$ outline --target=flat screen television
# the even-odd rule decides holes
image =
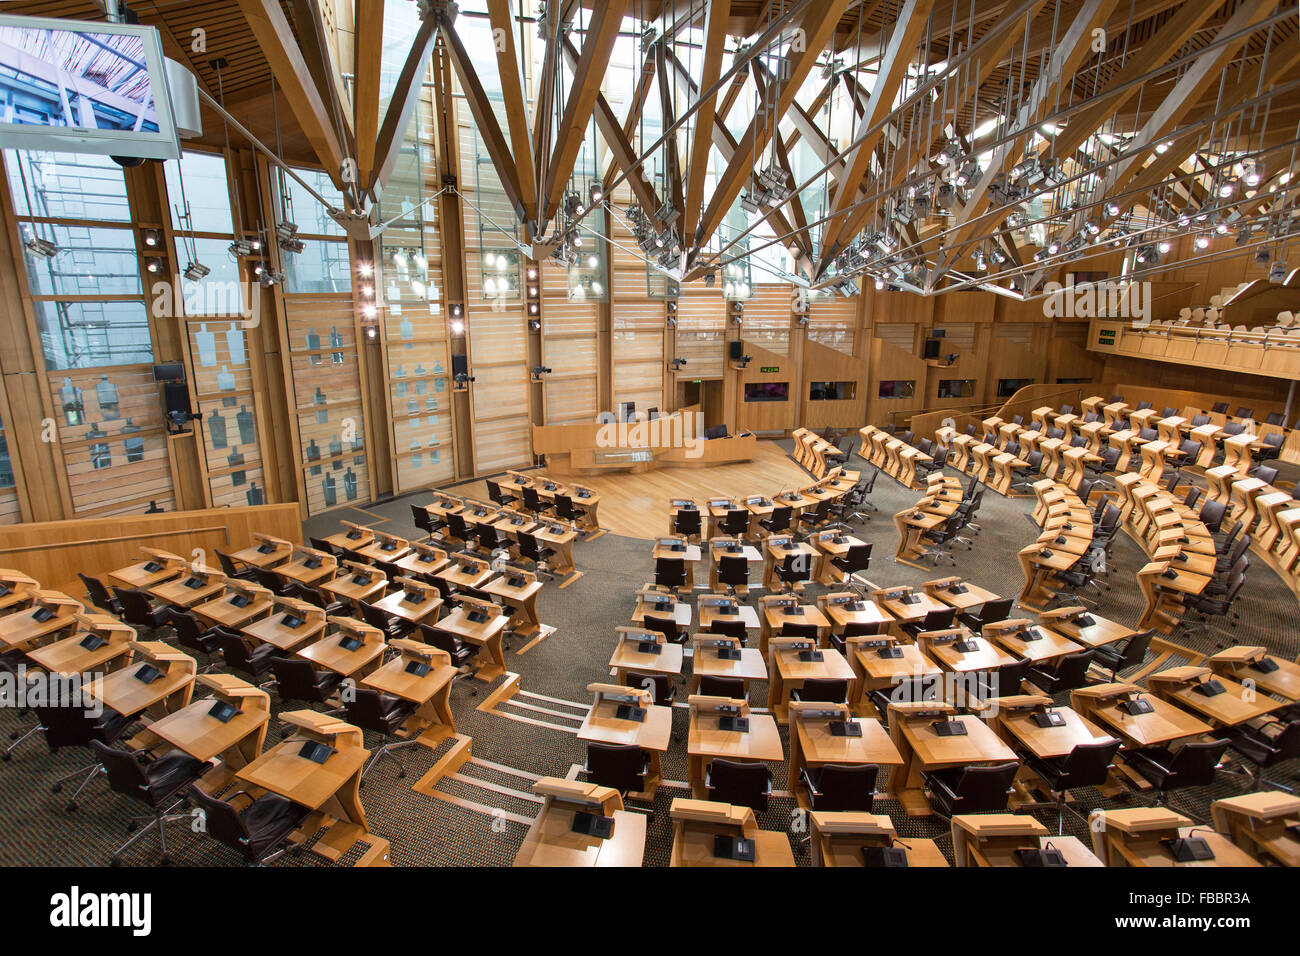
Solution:
[[[0,139],[7,147],[160,159],[179,158],[180,152],[159,35],[155,27],[46,18],[0,15]]]
[[[744,397],[745,402],[784,402],[789,400],[789,382],[754,382],[745,384]]]

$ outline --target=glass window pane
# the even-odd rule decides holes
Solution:
[[[196,238],[191,240],[177,240],[177,260],[182,270],[188,266],[191,254],[186,244],[191,244],[198,261],[211,271],[200,281],[182,280],[183,305],[186,316],[242,314],[250,296],[243,286],[238,262],[228,252],[229,240]]]
[[[123,170],[110,157],[88,154],[25,150],[5,150],[5,163],[16,215],[23,216],[127,222],[131,220]]]
[[[306,235],[326,235],[345,236],[344,229],[329,216],[325,207],[297,181],[283,172],[280,177],[286,208],[277,214],[278,221],[290,221],[296,224],[300,233]],[[316,192],[338,209],[345,207],[342,195],[334,186],[325,171],[294,168],[294,172]]]
[[[284,289],[290,293],[345,293],[351,291],[351,278],[347,242],[326,240],[306,240],[302,253],[283,253],[282,261],[285,278]]]
[[[35,234],[58,245],[58,253],[47,257],[23,248],[31,292],[36,295],[139,295],[142,289],[134,232],[129,229],[21,223],[19,232],[24,243]]]
[[[184,152],[180,164],[173,160],[165,161],[164,167],[168,196],[174,228],[186,231],[233,234],[230,200],[230,194],[224,158],[219,154],[196,152]],[[188,222],[183,218],[187,202],[190,218]]]
[[[40,300],[34,303],[45,361],[50,369],[89,368],[98,366],[153,363],[153,358],[147,314],[144,303],[139,301],[77,301]]]

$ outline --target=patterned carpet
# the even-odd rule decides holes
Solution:
[[[568,701],[587,701],[586,684],[608,678],[607,662],[616,642],[615,626],[629,622],[635,590],[651,576],[650,542],[608,534],[576,546],[575,557],[584,576],[565,590],[548,584],[538,597],[539,616],[557,632],[523,656],[507,651],[508,668],[522,675],[523,690]],[[66,795],[50,794],[51,781],[89,762],[82,751],[49,752],[43,740],[36,736],[18,748],[12,762],[0,765],[0,814],[7,836],[0,846],[0,865],[104,864],[127,835],[124,824],[129,815],[141,812],[98,780],[89,786],[76,813],[65,813]],[[509,865],[527,828],[508,817],[465,809],[411,790],[411,786],[437,761],[446,748],[434,751],[418,746],[399,751],[408,773],[401,780],[388,760],[368,776],[362,796],[372,831],[390,840],[393,865]],[[988,492],[976,521],[983,528],[969,551],[958,548],[956,569],[926,573],[891,561],[897,541],[891,517],[919,497],[882,474],[871,498],[880,511],[855,532],[876,545],[868,578],[881,585],[912,584],[955,572],[1002,595],[1017,595],[1023,582],[1013,554],[1038,534],[1028,517],[1033,499],[1008,499]],[[462,680],[450,694],[459,732],[473,736],[474,757],[528,773],[563,776],[584,760],[584,746],[571,734],[475,711],[488,689]],[[1242,623],[1231,635],[1240,643],[1260,643],[1291,660],[1300,652],[1300,629],[1295,628],[1296,598],[1268,568],[1256,563],[1238,602]],[[1143,605],[1133,574],[1146,560],[1139,545],[1121,534],[1116,540],[1111,578],[1115,586],[1101,598],[1098,613],[1134,625]],[[336,529],[339,519],[371,524],[387,532],[416,534],[408,506],[427,499],[416,495],[306,522],[304,533],[320,536]],[[183,865],[232,865],[237,856],[181,821],[168,829],[168,848],[174,861]],[[672,841],[668,805],[685,790],[662,786],[653,807],[631,806],[654,811],[647,830],[645,865],[666,866]],[[1239,778],[1221,775],[1213,787],[1176,793],[1171,805],[1198,821],[1209,821],[1209,801],[1241,791]],[[891,814],[901,837],[931,837],[950,855],[948,828],[937,818],[909,818],[891,801],[877,800],[877,811]],[[441,790],[530,818],[537,804],[467,783],[451,782]],[[810,862],[799,844],[798,819],[792,799],[776,799],[758,821],[763,829],[790,831],[799,864]],[[664,760],[664,780],[686,781],[687,710],[674,710],[674,741]],[[127,852],[125,865],[153,865],[161,850],[152,834]],[[474,777],[513,790],[528,791],[528,781],[499,770],[475,768]],[[0,715],[0,736],[31,725],[31,717],[8,710]],[[1110,804],[1097,793],[1077,793],[1082,810]],[[300,853],[279,861],[283,866],[320,863],[312,854]],[[1212,651],[1217,645],[1213,635],[1185,641],[1199,650]],[[1294,765],[1273,768],[1269,777],[1287,781],[1298,769]],[[753,706],[766,707],[765,684],[754,685]],[[786,787],[784,771],[775,769],[774,787]],[[811,586],[809,601],[821,590]]]

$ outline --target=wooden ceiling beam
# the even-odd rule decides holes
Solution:
[[[518,174],[518,168],[485,90],[477,75],[472,61],[453,25],[443,24],[438,32],[442,38],[450,61],[463,90],[466,103],[501,183],[507,199],[518,220],[527,222],[528,218]]]
[[[600,84],[608,65],[627,4],[627,0],[609,0],[595,8],[588,26],[578,62],[574,69],[571,89],[560,120],[557,139],[546,173],[539,220],[547,221],[558,208],[600,94]]]
[[[687,187],[680,223],[680,232],[684,241],[694,235],[700,216],[712,140],[712,129],[717,99],[716,93],[704,99],[697,110],[687,169]],[[712,89],[720,77],[725,48],[727,22],[730,16],[730,0],[713,0],[708,6],[706,15],[702,70],[699,87],[702,91]]]
[[[381,80],[383,28],[385,0],[365,0],[366,8],[364,15],[360,8],[363,0],[356,0],[358,10],[355,20],[355,58],[353,103],[359,182],[366,183],[373,178],[380,122],[379,104]]]
[[[789,75],[778,88],[772,116],[756,115],[751,121],[745,134],[739,142],[737,152],[717,182],[694,238],[686,237],[685,242],[700,247],[714,233],[752,175],[754,163],[767,145],[773,132],[793,102],[797,93],[833,34],[840,17],[852,0],[814,0],[798,25],[804,49],[795,51],[792,46],[789,59]]]
[[[522,198],[530,220],[537,218],[537,185],[527,98],[524,88],[524,75],[520,65],[515,42],[515,24],[512,0],[487,0],[489,19],[494,34],[497,64],[506,110],[510,141]]]
[[[865,183],[875,146],[883,134],[883,122],[892,110],[894,98],[912,60],[913,54],[929,20],[934,0],[908,0],[899,12],[872,89],[869,109],[864,113],[856,128],[854,139],[856,144],[848,156],[845,172],[838,182],[829,206],[831,216],[825,224],[821,245],[822,251],[817,273],[819,277],[846,242],[841,239],[846,221],[845,211],[856,199],[859,190]]]
[[[308,65],[278,0],[238,0],[239,6],[298,122],[317,157],[337,188],[344,189],[342,171],[345,157],[344,148],[334,127],[333,121],[316,85],[312,82]]]
[[[387,106],[378,137],[372,176],[366,183],[366,188],[371,190],[386,183],[394,170],[406,134],[413,119],[430,59],[430,53],[438,27],[437,18],[429,17],[422,21],[409,50]],[[446,32],[454,32],[448,25]]]

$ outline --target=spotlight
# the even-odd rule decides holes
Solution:
[[[156,257],[150,257],[145,260],[146,270],[152,274],[157,274],[161,273],[164,265],[164,260]]]
[[[462,314],[462,306],[458,303],[454,304],[451,304],[449,308],[451,316],[454,318],[460,318]]]
[[[357,264],[357,273],[363,277],[370,277],[373,273],[373,265],[369,262],[362,261]]]
[[[455,335],[459,335],[464,332],[465,328],[464,322],[459,320],[453,320],[450,324],[450,328],[454,336]]]
[[[304,251],[305,244],[302,240],[295,237],[287,239],[281,239],[277,241],[280,249],[288,253],[298,254]]]
[[[229,244],[228,249],[229,254],[235,258],[247,257],[253,253],[253,245],[251,241],[244,239],[235,239]]]
[[[1202,234],[1203,235],[1198,235],[1194,241],[1195,248],[1202,250],[1208,248],[1210,241],[1208,237]]]
[[[275,232],[278,240],[282,241],[295,239],[297,235],[298,228],[296,224],[290,221],[285,221],[278,224],[275,228]]]
[[[162,235],[159,229],[144,229],[142,233],[142,241],[146,248],[158,248],[162,242]]]
[[[188,263],[183,273],[184,278],[191,281],[200,281],[210,273],[210,268],[195,260]]]
[[[1160,241],[1157,247],[1160,254],[1168,254],[1171,248],[1171,244],[1167,241]]]
[[[1266,265],[1270,262],[1271,254],[1267,248],[1261,247],[1254,253],[1254,261],[1256,265]]]
[[[1108,202],[1105,207],[1106,214],[1112,218],[1117,217],[1120,213],[1120,208],[1118,204],[1114,202]]]
[[[33,235],[24,244],[26,249],[34,254],[47,258],[51,258],[58,254],[59,248],[56,243],[39,236]]]
[[[1285,281],[1288,271],[1288,267],[1286,263],[1281,261],[1276,261],[1269,270],[1269,282],[1275,284],[1279,284]]]
[[[590,184],[588,195],[591,203],[593,205],[601,203],[604,196],[603,186],[598,180]]]

